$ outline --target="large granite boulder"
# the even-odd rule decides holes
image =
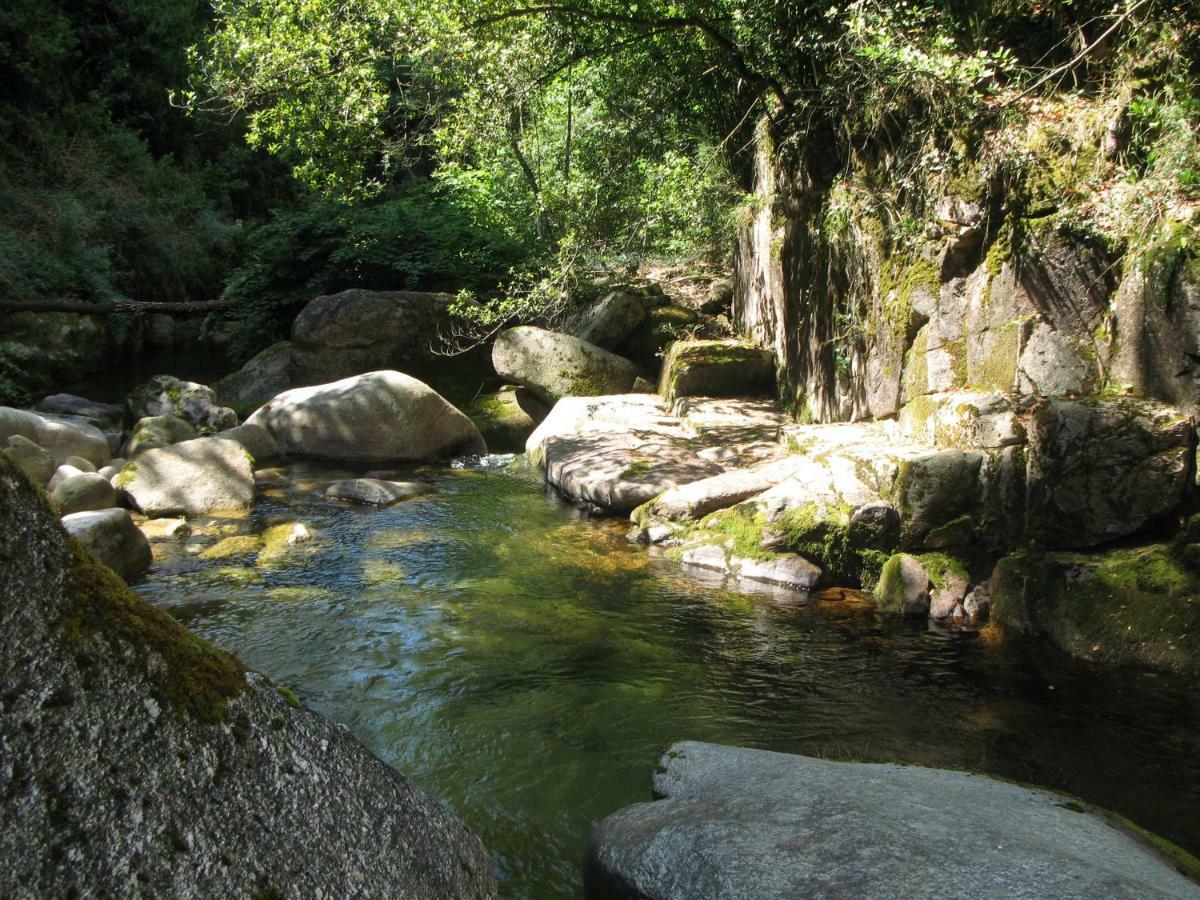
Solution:
[[[525,387],[546,402],[552,404],[565,397],[585,397],[630,392],[640,372],[633,363],[601,348],[574,337],[530,326],[520,326],[502,332],[493,344],[492,359],[496,372],[505,379]]]
[[[179,379],[169,375],[158,375],[133,390],[126,399],[125,410],[127,424],[133,424],[147,417],[170,415],[185,420],[203,435],[230,428],[237,424],[237,415],[233,410],[218,403],[216,392],[208,386]]]
[[[132,429],[121,451],[128,460],[143,452],[197,438],[199,434],[190,422],[173,415],[162,415],[148,416],[139,420]]]
[[[107,464],[111,457],[108,441],[103,432],[93,426],[84,423],[62,421],[32,412],[0,406],[0,442],[6,443],[16,434],[37,445],[52,455],[56,465],[62,464],[68,457],[78,456],[88,460],[98,467]]]
[[[297,700],[141,600],[65,533],[22,476],[0,458],[0,679],[7,688],[0,718],[3,789],[0,794],[0,894],[7,896],[318,896],[493,897],[497,891],[485,848],[449,812],[363,748],[347,731],[302,708]]]
[[[76,512],[63,516],[62,523],[68,533],[85,547],[101,562],[126,580],[130,580],[142,574],[152,564],[152,554],[147,536],[135,525],[127,509],[107,508],[98,510]]]
[[[452,297],[446,294],[400,291],[383,292],[354,289],[319,297],[309,303],[294,320],[291,335],[290,374],[293,384],[308,385],[327,382],[370,371],[403,368],[414,361],[428,357],[430,345],[440,326],[448,322]]]
[[[474,400],[465,410],[469,418],[476,424],[492,452],[520,452],[531,434],[550,412],[550,407],[530,391],[524,388],[507,387],[497,392],[482,395]]]
[[[486,452],[486,445],[474,423],[425,383],[396,371],[370,372],[327,384],[289,390],[271,400],[248,419],[246,423],[265,427],[284,454],[325,459],[364,461],[419,461]]]
[[[659,388],[661,394],[670,402],[679,397],[699,396],[710,397],[742,397],[772,395],[775,389],[775,375],[773,357],[770,352],[735,341],[717,340],[677,341],[670,346],[663,365]]]
[[[236,411],[252,411],[265,403],[278,394],[296,385],[291,373],[292,357],[292,346],[290,341],[282,341],[271,345],[247,361],[241,369],[219,380],[214,387],[220,402]]]
[[[585,865],[586,894],[591,898],[652,898],[670,900],[706,897],[736,898],[827,897],[885,898],[908,897],[1197,897],[1200,888],[1175,870],[1169,860],[1118,820],[1059,795],[967,773],[891,764],[858,764],[686,741],[667,751],[654,778],[655,802],[633,805],[606,818],[593,830]]]
[[[216,511],[248,508],[253,500],[254,486],[252,466],[248,453],[240,443],[225,438],[203,437],[161,448],[149,450],[127,463],[116,480],[116,486],[123,490],[135,507],[147,516],[202,515]]]
[[[615,291],[606,295],[586,312],[578,326],[574,329],[575,336],[588,343],[611,350],[621,343],[646,318],[646,310],[641,298],[631,293],[623,291]]]
[[[1027,517],[1027,536],[1051,548],[1084,548],[1125,537],[1178,510],[1183,500],[1194,453],[1194,431],[1187,417],[1171,406],[1131,400],[1079,402],[1047,401],[1034,410],[1029,422]]]

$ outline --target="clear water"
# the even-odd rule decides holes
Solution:
[[[544,492],[536,478],[515,471],[441,468],[404,473],[430,482],[436,493],[380,511],[321,500],[324,483],[345,473],[297,464],[243,518],[200,522],[187,542],[157,547],[161,559],[138,590],[188,625],[299,693],[310,707],[350,727],[367,746],[452,807],[493,851],[506,895],[541,898],[579,895],[581,854],[592,825],[610,812],[647,798],[657,755],[675,740],[696,739],[850,759],[889,760],[978,770],[1061,789],[1119,811],[1194,851],[1200,850],[1200,698],[1190,681],[1147,672],[1104,672],[986,629],[979,637],[949,635],[879,618],[860,601],[780,602],[779,596],[747,596],[683,576],[673,564],[625,542],[621,524],[583,520]],[[309,545],[205,559],[199,554],[221,538],[304,521],[316,536]]]

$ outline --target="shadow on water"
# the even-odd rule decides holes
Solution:
[[[294,686],[311,707],[351,728],[364,743],[455,809],[492,849],[508,896],[578,896],[580,861],[591,825],[612,811],[648,798],[655,758],[674,740],[697,739],[845,759],[888,760],[982,771],[1065,790],[1123,813],[1194,851],[1200,850],[1200,700],[1188,681],[1157,673],[1102,671],[988,631],[968,639],[878,618],[866,605],[843,602],[780,603],[685,578],[673,565],[625,542],[621,524],[581,520],[527,476],[502,471],[438,468],[407,473],[432,483],[436,493],[383,510],[357,508],[321,499],[323,484],[346,473],[296,464],[241,518],[199,522],[191,539],[156,548],[160,559],[138,591],[278,681]],[[271,527],[301,520],[315,533],[312,543],[290,546],[272,539]],[[230,554],[204,560],[199,554],[238,534],[266,534],[264,541],[232,542]]]

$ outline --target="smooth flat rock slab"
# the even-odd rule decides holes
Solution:
[[[585,884],[589,898],[747,898],[814,897],[895,898],[918,897],[1090,898],[1200,898],[1200,887],[1173,869],[1166,858],[1098,812],[1086,811],[1064,796],[966,773],[900,765],[841,763],[779,753],[694,742],[678,743],[663,757],[653,785],[658,801],[631,806],[604,819],[593,832],[585,861]]]
[[[370,478],[340,480],[330,484],[324,495],[328,498],[375,506],[386,506],[430,492],[428,485],[415,482],[399,482]]]

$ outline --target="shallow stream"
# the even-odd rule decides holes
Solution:
[[[786,600],[782,594],[749,596],[684,576],[676,565],[625,541],[622,523],[586,520],[546,493],[533,475],[492,459],[471,467],[422,469],[400,473],[432,485],[431,495],[381,510],[332,503],[319,496],[327,481],[354,473],[298,463],[277,471],[249,514],[239,518],[197,521],[186,541],[156,544],[157,563],[137,590],[194,629],[297,692],[310,707],[347,726],[372,750],[454,809],[493,851],[506,895],[540,898],[579,895],[581,854],[593,822],[626,805],[648,799],[655,759],[674,740],[695,739],[847,759],[886,760],[977,770],[1061,789],[1118,811],[1195,852],[1200,850],[1200,694],[1188,680],[1148,672],[1099,670],[989,629],[976,636],[946,634],[877,617],[862,601]],[[305,522],[315,538],[305,545],[226,540],[292,522]]]

